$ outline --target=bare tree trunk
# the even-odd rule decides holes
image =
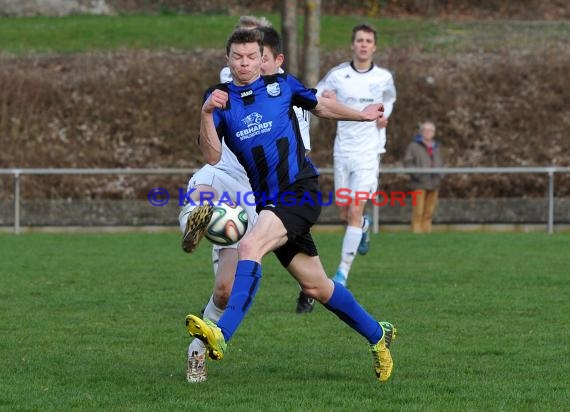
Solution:
[[[306,87],[315,87],[319,79],[320,59],[320,29],[321,7],[321,0],[305,0],[305,20],[304,27],[303,74],[302,78],[303,82]],[[319,120],[317,116],[312,116],[310,122],[310,135],[315,134],[319,127]]]
[[[321,7],[321,0],[305,0],[304,47],[303,54],[304,58],[303,63],[303,83],[308,87],[314,87],[317,83],[319,79],[320,54],[320,29]]]
[[[298,15],[297,17],[298,4],[298,0],[282,0],[281,21],[282,19],[282,34],[285,59],[284,64],[286,71],[296,76],[299,74],[298,47],[297,25]]]

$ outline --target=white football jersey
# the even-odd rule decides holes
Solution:
[[[221,156],[220,160],[214,166],[215,168],[220,170],[231,176],[236,180],[240,182],[250,188],[250,184],[245,170],[238,160],[234,153],[229,149],[224,141],[222,141],[222,145]]]
[[[353,67],[352,62],[345,62],[331,69],[323,79],[317,84],[318,96],[321,96],[324,90],[334,91],[339,102],[356,110],[363,110],[368,104],[383,103],[384,107],[384,117],[390,117],[396,97],[396,92],[392,74],[387,70],[373,64],[367,72],[359,72]],[[386,128],[379,129],[375,122],[338,121],[334,149],[336,155],[349,155],[359,153],[385,153],[386,137]]]
[[[232,81],[233,79],[231,73],[231,72],[228,66],[225,67],[220,70],[220,83],[227,83]]]

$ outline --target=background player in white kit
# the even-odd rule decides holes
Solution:
[[[250,184],[245,171],[233,153],[222,142],[222,158],[216,165],[206,165],[193,175],[188,184],[188,191],[193,190],[190,197],[197,205],[200,198],[200,193],[215,193],[215,198],[219,198],[222,193],[226,193],[232,199],[237,199],[237,193],[243,194],[252,191]],[[214,246],[212,256],[214,266],[215,278],[214,291],[204,310],[203,317],[215,322],[219,320],[226,306],[233,284],[238,257],[237,252],[237,244],[229,246]],[[201,382],[207,379],[205,359],[205,345],[198,339],[194,339],[188,349],[187,380],[191,382]],[[197,243],[192,237],[192,228],[189,218],[196,206],[190,201],[182,210],[179,216],[180,228],[184,234],[182,246],[186,252],[190,252],[195,248]],[[278,72],[284,58],[280,50],[274,52],[266,45],[264,59],[261,69],[263,73],[270,74]],[[301,109],[296,113],[305,146],[308,146],[308,124],[304,119]],[[250,230],[258,216],[253,205],[241,203],[246,210],[250,223],[247,230]],[[304,312],[310,312],[314,305],[314,300],[307,297],[303,294],[305,301],[300,297],[297,313],[301,313],[299,309],[299,305],[304,302]],[[202,216],[192,216],[193,223],[200,220]],[[273,39],[273,44],[281,42],[278,37]],[[220,74],[220,80],[224,80],[224,69]],[[209,216],[202,217],[209,222]],[[198,208],[196,213],[203,213]]]
[[[365,191],[371,194],[377,190],[380,161],[380,155],[385,152],[387,118],[391,115],[396,96],[393,78],[390,72],[375,65],[372,58],[376,50],[377,33],[374,28],[366,24],[353,27],[351,49],[353,53],[352,61],[343,63],[331,69],[317,85],[318,95],[333,98],[354,109],[359,110],[372,103],[384,103],[384,116],[377,121],[368,123],[345,121],[338,121],[334,149],[334,176],[335,190],[342,188],[350,189],[353,195],[355,191]],[[348,223],[343,241],[340,264],[333,279],[345,285],[356,253],[367,254],[369,246],[369,233],[371,221],[364,213],[366,202],[360,201],[357,206],[353,199],[347,206],[341,207],[341,218]]]

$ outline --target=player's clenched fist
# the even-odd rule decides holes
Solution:
[[[219,89],[215,89],[204,103],[202,109],[203,112],[207,113],[211,113],[217,108],[221,109],[225,109],[228,99],[228,93]]]
[[[383,117],[384,112],[384,108],[382,103],[378,103],[376,104],[371,104],[365,107],[361,112],[364,117],[365,118],[363,120],[367,121],[371,121],[376,120],[382,117]]]

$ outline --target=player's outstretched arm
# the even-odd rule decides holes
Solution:
[[[224,109],[228,100],[228,96],[226,92],[217,89],[213,91],[211,95],[207,98],[202,107],[201,113],[200,134],[200,147],[206,162],[212,165],[216,164],[221,159],[221,143],[214,123],[213,114],[215,108]]]
[[[368,105],[361,111],[354,110],[340,103],[335,99],[320,96],[318,99],[318,104],[311,112],[320,117],[336,120],[357,121],[374,121],[383,116],[383,106],[381,103]]]

